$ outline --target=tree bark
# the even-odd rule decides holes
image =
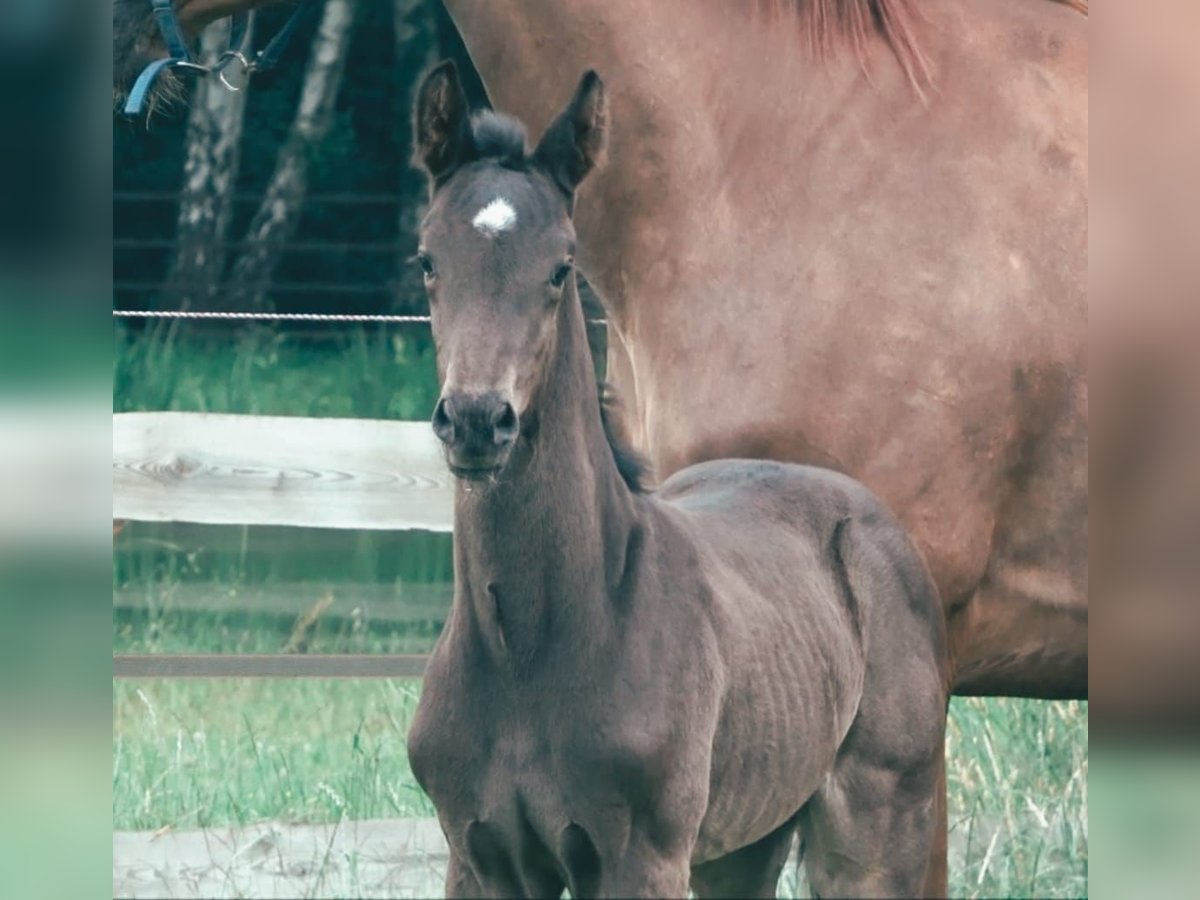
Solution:
[[[214,76],[198,79],[189,113],[183,183],[177,222],[175,252],[169,271],[166,295],[170,308],[209,309],[220,288],[226,261],[225,245],[232,208],[232,195],[238,172],[246,92],[232,92],[225,89]],[[208,28],[200,38],[200,57],[206,63],[214,63],[227,44],[229,27],[225,21]]]
[[[241,311],[264,311],[270,308],[268,293],[272,276],[285,245],[295,232],[300,219],[309,179],[310,153],[329,133],[348,52],[355,9],[353,0],[327,0],[319,27],[314,39],[295,117],[277,159],[275,169],[261,204],[250,225],[240,255],[233,268],[228,286],[228,308]]]
[[[401,108],[406,112],[412,108],[420,78],[440,57],[437,22],[427,0],[394,0],[394,29],[397,82],[407,86]],[[397,313],[421,312],[426,302],[422,276],[409,258],[416,250],[419,225],[427,203],[427,186],[425,176],[411,165],[402,171],[399,182],[398,241],[402,251],[398,255],[397,290],[393,292],[393,308]],[[400,147],[414,146],[410,116],[405,116],[399,129]]]

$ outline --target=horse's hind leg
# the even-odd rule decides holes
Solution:
[[[924,888],[922,895],[928,898],[944,898],[948,896],[948,818],[945,752],[944,745],[937,762],[937,774],[935,790],[934,836],[932,840]]]
[[[775,898],[779,878],[793,844],[797,821],[794,816],[783,825],[756,842],[717,859],[694,866],[691,872],[691,885],[698,898]]]
[[[805,849],[806,874],[816,897],[920,897],[927,888],[926,878],[937,831],[940,751],[928,746],[923,752],[879,752],[879,745],[854,738],[861,719],[851,731],[827,780],[801,812],[799,825]]]

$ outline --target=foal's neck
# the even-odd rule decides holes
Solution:
[[[614,610],[636,528],[634,497],[619,474],[604,430],[580,302],[573,284],[560,302],[557,353],[536,400],[536,422],[522,422],[522,436],[497,482],[479,485],[459,483],[456,489],[455,547],[456,603],[463,603],[488,647],[517,668],[529,665],[555,636],[583,633],[594,643],[612,632]]]

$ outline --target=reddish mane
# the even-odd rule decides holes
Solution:
[[[923,86],[930,84],[931,78],[927,60],[915,36],[914,24],[922,15],[917,0],[781,0],[760,0],[760,6],[776,8],[783,4],[799,19],[813,50],[822,54],[835,47],[837,41],[847,42],[863,60],[866,40],[874,34],[880,35],[890,47],[914,89],[921,94]],[[1084,15],[1088,13],[1088,0],[1052,0],[1066,5]]]

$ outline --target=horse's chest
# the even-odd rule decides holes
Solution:
[[[559,806],[570,769],[577,728],[568,716],[556,715],[535,701],[524,702],[466,685],[447,691],[436,683],[428,685],[409,736],[409,755],[413,771],[443,817],[458,820],[490,820],[505,816],[522,795],[537,797],[539,803]]]
[[[699,745],[677,742],[677,731],[664,716],[650,718],[619,704],[603,703],[586,693],[572,693],[570,703],[547,703],[475,696],[473,691],[460,685],[452,698],[434,687],[423,699],[410,734],[409,753],[413,771],[435,805],[452,844],[476,821],[494,824],[506,835],[537,834],[540,846],[555,847],[568,824],[581,824],[598,843],[621,848],[636,823],[635,809],[650,807],[672,819],[678,811],[660,809],[663,795],[680,795],[675,778],[686,771],[697,775],[695,789],[707,781],[707,767],[687,757]],[[698,822],[701,810],[698,806],[689,817]]]

